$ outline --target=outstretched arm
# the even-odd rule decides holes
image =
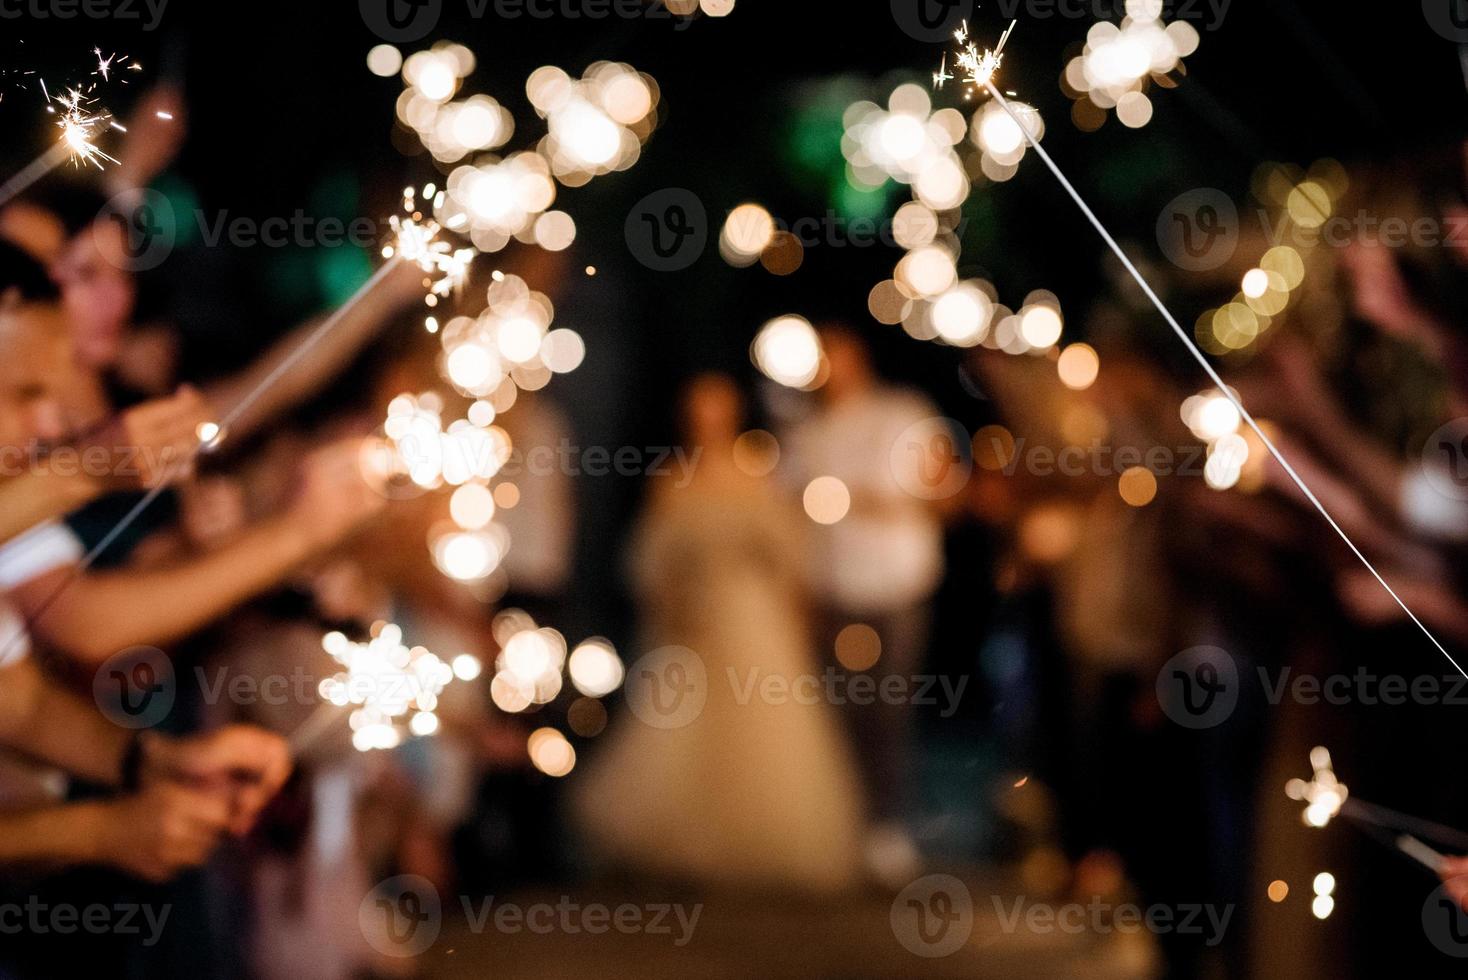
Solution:
[[[198,444],[197,428],[207,417],[207,408],[199,393],[184,387],[176,395],[139,405],[72,445],[38,458],[32,463],[0,454],[0,476],[9,477],[0,483],[0,545],[41,523],[62,516],[111,490],[149,488],[181,477],[187,468],[179,465]]]
[[[333,329],[315,341],[310,339],[323,320],[316,318],[294,329],[244,370],[209,387],[205,393],[222,420],[244,405],[242,412],[228,424],[230,438],[239,439],[259,430],[265,423],[305,401],[344,369],[394,316],[424,296],[422,270],[406,262],[389,275],[346,314]],[[286,366],[299,353],[298,359]]]
[[[28,659],[0,671],[0,746],[98,784],[111,785],[120,782],[124,759],[133,734],[107,720],[92,704],[44,676],[34,660]]]
[[[302,494],[288,512],[246,531],[225,547],[184,563],[158,569],[79,573],[75,565],[60,568],[16,588],[12,594],[38,640],[86,665],[97,665],[120,650],[139,645],[162,645],[184,638],[243,602],[271,588],[306,560],[329,549],[385,504],[366,486],[357,467],[357,445],[345,442],[313,455],[308,461]]]

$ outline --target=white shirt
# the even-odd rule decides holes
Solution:
[[[39,525],[0,546],[0,590],[8,591],[58,568],[77,563],[82,559],[84,552],[81,542],[70,529],[60,522],[50,521]]]
[[[65,525],[58,522],[47,522],[36,527],[0,546],[0,592],[7,592],[50,572],[80,562],[84,553],[82,543]],[[11,666],[29,654],[29,638],[22,617],[8,604],[0,600],[0,667]]]
[[[808,576],[816,596],[841,610],[856,613],[894,612],[927,600],[937,588],[944,571],[941,525],[926,501],[903,487],[909,476],[894,469],[904,457],[899,444],[912,426],[940,415],[933,405],[917,393],[880,385],[864,395],[852,397],[814,415],[797,428],[792,439],[792,472],[800,494],[811,480],[823,476],[837,477],[848,488],[854,501],[851,512],[835,525],[819,528],[813,539],[816,549]]]

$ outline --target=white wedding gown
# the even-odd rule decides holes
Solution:
[[[633,570],[649,636],[641,654],[670,644],[689,649],[702,666],[706,699],[696,718],[682,727],[656,728],[624,704],[604,736],[608,741],[575,788],[575,816],[594,854],[617,868],[722,885],[750,885],[825,892],[849,887],[859,880],[863,817],[858,777],[833,707],[805,681],[802,702],[788,696],[761,697],[761,686],[771,674],[790,682],[822,676],[811,648],[800,574],[802,527],[765,484],[734,478],[711,489],[698,485],[663,493],[640,524],[633,553]],[[639,668],[635,662],[628,670],[628,704],[636,703]]]

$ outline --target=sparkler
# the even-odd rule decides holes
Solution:
[[[429,736],[437,731],[440,723],[435,713],[441,693],[456,679],[456,668],[423,647],[406,647],[400,626],[380,623],[367,643],[354,642],[338,631],[323,636],[322,647],[344,669],[319,683],[318,691],[324,702],[289,738],[292,754],[299,755],[325,734],[343,714],[349,719],[354,747],[361,752],[395,748],[406,735]],[[457,675],[466,677],[472,672],[466,662]]]
[[[1231,402],[1245,422],[1296,486],[1368,571],[1445,659],[1467,680],[1468,673],[1397,593],[1334,518],[1231,389],[1166,306],[1151,285],[1040,142],[1021,113],[1017,112],[995,85],[994,76],[1003,60],[1002,52],[1014,25],[1004,32],[997,48],[981,52],[970,38],[966,21],[954,34],[959,47],[958,65],[964,84],[985,90],[1010,117],[1033,149],[1182,343],[1223,395]],[[934,80],[940,86],[952,77],[943,67]]]
[[[425,217],[418,205],[416,190],[410,186],[403,190],[403,214],[390,217],[390,225],[394,233],[394,241],[383,249],[383,257],[391,259],[397,257],[416,264],[426,273],[437,278],[430,286],[425,302],[433,308],[441,298],[448,298],[464,284],[477,250],[472,248],[456,249],[438,237],[444,228],[434,219]],[[423,188],[423,198],[434,209],[441,208],[447,195],[430,184]],[[467,222],[467,216],[459,213],[449,220],[449,226],[456,230]]]
[[[1302,819],[1308,827],[1324,829],[1338,816],[1350,821],[1369,836],[1436,874],[1446,859],[1443,853],[1425,843],[1423,838],[1462,852],[1468,852],[1468,835],[1453,828],[1398,812],[1351,796],[1348,789],[1333,773],[1329,750],[1316,746],[1310,755],[1313,771],[1311,780],[1293,779],[1286,784],[1285,793],[1290,799],[1307,804]]]
[[[394,242],[383,249],[388,259],[346,302],[321,323],[251,391],[235,404],[223,418],[202,423],[197,430],[198,445],[179,459],[152,490],[145,494],[81,560],[76,570],[45,599],[26,625],[33,627],[77,577],[89,569],[167,488],[203,454],[214,451],[228,438],[229,428],[271,388],[390,276],[402,261],[416,262],[430,278],[428,299],[435,305],[438,296],[450,294],[463,282],[476,251],[472,249],[455,249],[438,238],[442,228],[434,221],[425,222],[415,208],[404,218],[393,218]],[[7,643],[0,642],[0,660],[12,653],[22,633]],[[0,207],[8,200],[0,187]],[[412,191],[405,192],[405,203],[412,201]]]
[[[435,221],[425,218],[417,207],[415,190],[410,187],[404,190],[404,214],[391,216],[390,225],[394,233],[393,241],[383,247],[382,254],[387,260],[368,281],[342,306],[323,322],[251,392],[235,405],[224,419],[206,424],[200,431],[201,449],[212,451],[222,443],[230,425],[254,404],[262,394],[293,368],[306,353],[336,328],[338,324],[403,262],[415,263],[425,274],[426,303],[431,307],[437,305],[439,298],[451,296],[464,282],[477,251],[471,248],[456,249],[440,238],[443,228]],[[424,197],[434,199],[432,184],[424,188]]]
[[[126,128],[115,120],[109,111],[97,105],[97,100],[91,93],[95,86],[69,88],[61,96],[52,96],[43,79],[39,79],[39,87],[46,100],[48,113],[59,114],[56,124],[62,135],[56,144],[0,186],[0,207],[4,205],[39,180],[69,160],[75,166],[93,165],[101,169],[107,164],[118,164],[117,160],[100,149],[96,143],[99,133],[109,128],[126,133]],[[125,55],[103,55],[100,48],[94,48],[93,52],[97,59],[97,69],[92,73],[109,82],[114,71],[124,69],[138,72],[142,67]]]

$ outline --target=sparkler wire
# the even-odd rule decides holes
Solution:
[[[71,155],[72,150],[64,143],[58,142],[0,186],[0,207],[4,206],[39,180],[62,165]]]
[[[1340,815],[1360,824],[1369,825],[1395,832],[1429,840],[1468,854],[1468,834],[1454,828],[1399,812],[1352,796],[1342,804]]]
[[[989,79],[983,86],[1017,125],[1027,141],[1098,233],[1191,354],[1260,440],[1294,483],[1352,552],[1433,645],[1464,678],[1468,680],[1468,673],[1402,599],[1337,522],[1264,431],[1182,327],[1115,239],[994,83]]]
[[[328,701],[323,701],[288,738],[289,752],[293,758],[298,758],[330,731],[338,720],[348,714],[356,706],[351,704],[341,705]]]
[[[25,630],[16,632],[0,652],[0,661],[5,660],[41,620],[70,585],[90,568],[100,557],[172,483],[175,478],[186,472],[198,457],[218,441],[201,441],[166,471],[162,479],[139,500],[97,544],[72,568],[71,572],[41,604],[35,614],[28,618]],[[218,424],[221,435],[226,434],[229,425],[238,418],[310,350],[335,328],[348,313],[368,296],[404,259],[400,251],[391,258],[341,306],[311,332],[299,346],[250,392],[234,406]]]

